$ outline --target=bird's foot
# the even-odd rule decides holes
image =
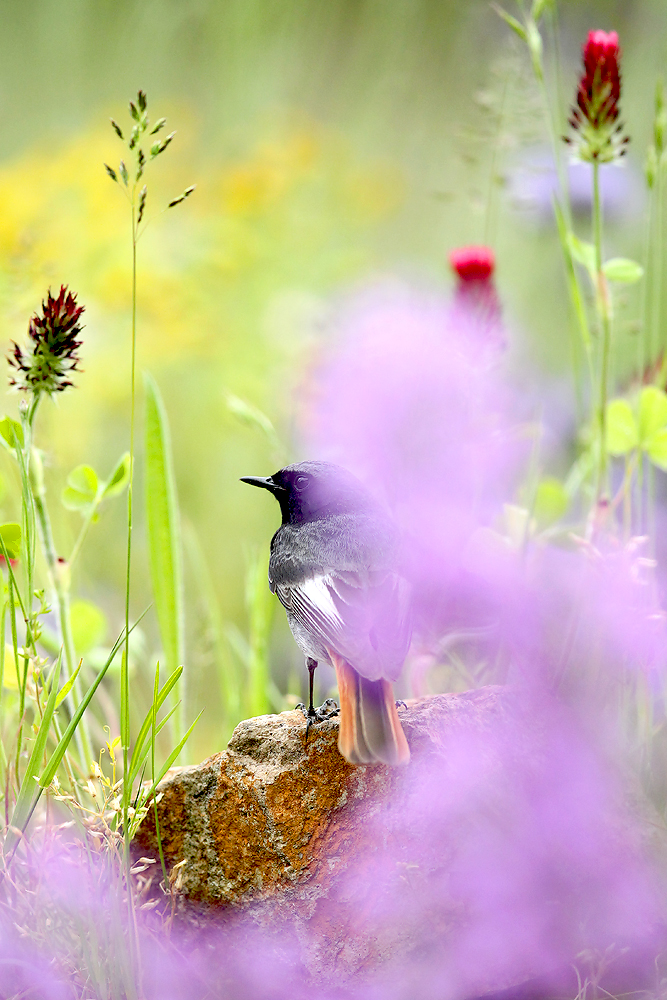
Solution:
[[[300,710],[308,722],[308,725],[320,723],[334,717],[339,714],[340,710],[337,703],[334,699],[328,698],[322,705],[316,708],[311,707],[307,709],[304,703],[299,703],[295,706],[295,710]]]
[[[314,711],[318,721],[325,721],[340,714],[340,709],[336,701],[331,698],[327,698],[322,705],[315,709]]]
[[[396,699],[395,704],[396,708],[402,708],[407,710],[407,706],[406,702],[400,699]]]

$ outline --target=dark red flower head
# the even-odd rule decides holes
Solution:
[[[628,139],[621,136],[622,126],[616,124],[619,114],[618,104],[621,91],[621,83],[619,67],[620,51],[617,32],[590,31],[582,50],[584,69],[578,85],[575,105],[572,110],[570,125],[579,134],[573,139],[567,137],[566,141],[574,144],[579,158],[589,162],[609,162],[624,154]]]
[[[618,101],[620,97],[619,49],[617,32],[590,31],[583,49],[584,73],[580,81],[577,97],[577,103],[584,116],[594,125],[609,121],[615,121],[618,116]]]
[[[478,360],[491,361],[505,345],[505,336],[502,324],[500,303],[493,280],[495,265],[495,256],[492,248],[482,245],[473,245],[454,249],[449,253],[449,263],[459,279],[454,297],[452,319],[459,331],[464,333],[469,347]]]
[[[24,352],[15,342],[8,359],[10,366],[16,370],[16,375],[10,379],[10,384],[22,390],[37,392],[44,391],[51,393],[63,390],[72,385],[68,375],[77,368],[79,360],[77,352],[82,343],[77,338],[81,332],[80,318],[85,308],[77,305],[76,297],[62,285],[58,297],[54,298],[49,290],[47,298],[42,304],[42,310],[31,317],[28,330],[29,343]]]
[[[472,245],[452,250],[449,255],[449,263],[463,283],[472,282],[488,282],[493,275],[495,264],[495,258],[493,250],[489,247]]]

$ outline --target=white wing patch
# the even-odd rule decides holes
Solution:
[[[278,594],[284,604],[306,625],[324,637],[333,638],[344,634],[345,625],[332,596],[332,579],[328,576],[318,576],[302,581],[297,586],[278,586]]]
[[[409,623],[407,619],[406,591],[400,578],[392,574],[375,574],[380,578],[374,586],[352,573],[346,573],[344,579],[342,574],[314,576],[294,584],[275,585],[275,593],[288,612],[313,639],[316,647],[333,650],[346,659],[364,676],[373,680],[384,676],[395,680],[405,657],[409,640]]]

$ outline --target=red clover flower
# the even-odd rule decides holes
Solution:
[[[500,348],[505,346],[505,336],[502,329],[500,301],[494,284],[495,256],[492,248],[482,245],[471,245],[452,250],[449,255],[449,263],[459,280],[455,291],[453,320],[458,326],[466,330],[468,339],[475,339],[486,345]]]
[[[578,87],[575,105],[572,110],[569,122],[575,134],[563,139],[573,146],[576,157],[586,162],[610,163],[624,155],[629,138],[622,135],[623,125],[618,122],[621,85],[619,67],[620,51],[617,32],[590,31],[582,50],[584,69]]]
[[[463,285],[467,285],[472,282],[489,282],[493,275],[495,267],[495,258],[493,250],[489,247],[472,245],[452,250],[449,255],[449,262],[452,268],[458,276]]]
[[[76,297],[63,285],[57,298],[53,298],[50,289],[46,300],[42,302],[41,315],[38,311],[30,318],[28,330],[29,343],[24,351],[13,341],[13,349],[8,358],[9,366],[16,370],[10,379],[10,384],[20,390],[36,393],[45,392],[49,394],[60,392],[73,385],[69,377],[71,372],[75,371],[80,360],[76,350],[82,345],[77,339],[82,329],[79,321],[85,307],[77,305]]]

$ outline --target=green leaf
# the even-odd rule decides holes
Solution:
[[[641,447],[645,448],[648,441],[657,431],[661,430],[667,426],[667,394],[656,386],[651,385],[643,388],[639,397],[639,438]]]
[[[203,713],[203,708],[196,717],[178,744],[171,752],[161,769],[151,789],[151,795],[166,773],[179,756],[194,728]]]
[[[53,780],[71,740],[83,716],[98,687],[118,652],[125,637],[125,629],[123,629],[113,646],[105,662],[83,697],[60,740],[49,760],[46,767],[39,780],[40,789],[48,787]],[[145,611],[130,628],[129,634],[135,629],[146,613]]]
[[[644,445],[645,450],[651,462],[663,470],[667,472],[667,427],[654,433]]]
[[[152,704],[142,723],[133,748],[129,768],[129,784],[131,785],[138,774],[150,746],[146,740],[152,724],[153,712]],[[161,689],[155,703],[155,711],[158,711],[180,678],[183,671],[183,667],[178,667],[170,676]],[[175,709],[171,710],[169,718]]]
[[[532,18],[537,24],[547,8],[553,4],[553,0],[534,0],[531,13]]]
[[[67,478],[67,485],[62,492],[61,499],[64,506],[68,509],[86,512],[97,499],[99,484],[97,474],[90,466],[82,465],[74,469]]]
[[[492,4],[493,9],[523,41],[528,42],[528,37],[526,31],[523,25],[515,18],[502,8],[495,4]]]
[[[271,421],[261,410],[237,396],[232,394],[227,394],[226,399],[227,410],[242,422],[247,425],[259,429],[271,439],[275,438],[275,430]]]
[[[19,558],[21,548],[22,534],[21,525],[14,522],[10,522],[0,525],[0,536],[2,536],[7,554],[10,559],[15,559]]]
[[[270,676],[268,653],[269,638],[275,602],[267,585],[267,559],[263,553],[257,553],[251,561],[247,571],[246,582],[246,604],[249,621],[249,656],[247,666],[248,712],[250,716],[261,715],[271,710],[267,692]]]
[[[102,487],[102,495],[104,498],[118,495],[123,491],[129,482],[130,474],[130,455],[127,451],[119,460],[107,481]]]
[[[170,672],[176,669],[183,659],[183,610],[182,597],[183,589],[180,544],[180,528],[167,416],[157,385],[148,374],[145,378],[146,394],[145,457],[146,499],[151,575],[156,609],[167,666]]]
[[[78,665],[68,680],[58,694],[56,701],[56,708],[61,704],[70,692],[78,675],[82,665],[83,660],[80,660]]]
[[[76,651],[80,656],[86,654],[93,648],[103,643],[107,630],[107,620],[102,610],[90,601],[82,600],[74,600],[71,605],[70,611],[72,634]]]
[[[617,456],[625,455],[638,446],[639,442],[639,428],[633,411],[628,401],[624,399],[617,399],[612,401],[607,405],[606,420],[606,447],[609,454]]]
[[[539,72],[540,63],[543,51],[543,42],[537,26],[534,21],[530,19],[527,26],[527,39],[528,45],[536,72]]]
[[[558,522],[565,513],[569,504],[569,497],[562,483],[554,477],[545,477],[537,486],[533,507],[533,515],[540,528],[546,528]]]
[[[640,280],[643,276],[644,270],[640,264],[632,260],[624,258],[613,258],[606,261],[602,267],[603,272],[608,280],[621,283],[634,283]]]
[[[20,423],[6,416],[0,419],[0,438],[12,452],[15,448],[15,438],[19,444],[23,448],[24,442],[23,430]]]
[[[568,232],[567,240],[573,259],[586,268],[589,274],[593,277],[596,271],[596,254],[594,244],[580,240],[573,232]]]
[[[42,792],[36,782],[37,773],[45,750],[58,695],[58,687],[62,658],[62,649],[53,670],[50,682],[50,691],[26,770],[22,779],[18,797],[13,811],[3,850],[5,857],[11,858],[20,840],[18,831],[24,832]]]

